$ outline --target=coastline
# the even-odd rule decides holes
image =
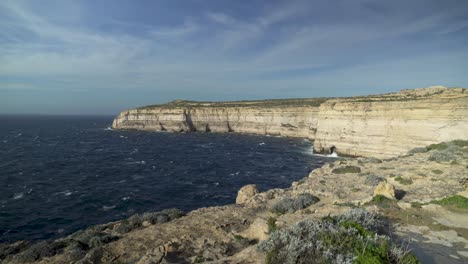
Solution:
[[[274,100],[227,102],[198,102],[177,100],[166,104],[141,107],[121,112],[113,121],[112,128],[117,129],[180,132],[205,132],[239,133],[302,138],[314,141],[314,152],[319,153],[328,153],[331,147],[335,147],[337,154],[342,155],[381,158],[390,158],[403,155],[412,148],[458,139],[464,139],[468,130],[468,90],[463,88],[448,88],[440,86],[407,90],[394,93],[345,98],[280,99]]]
[[[176,211],[135,216],[128,219],[92,227],[47,244],[46,249],[53,252],[32,260],[38,263],[61,263],[65,262],[96,263],[190,263],[198,262],[215,263],[263,263],[266,253],[257,250],[257,243],[268,238],[271,218],[279,230],[286,229],[301,221],[343,214],[357,207],[378,213],[388,218],[395,237],[406,238],[410,236],[417,247],[425,246],[423,251],[415,251],[428,263],[439,263],[440,252],[447,252],[445,263],[462,263],[466,258],[468,242],[468,227],[465,220],[468,210],[449,203],[437,202],[449,197],[468,197],[467,189],[468,181],[465,176],[468,164],[468,141],[457,141],[418,149],[407,155],[392,159],[382,160],[371,158],[339,159],[311,172],[308,176],[285,189],[274,189],[260,193],[253,191],[239,191],[238,204],[197,209],[182,216]],[[280,201],[293,198],[305,193],[311,194],[319,198],[319,202],[295,211],[279,214],[272,212],[272,208]],[[7,256],[6,263],[24,263],[24,256],[30,251],[30,247],[18,242],[12,245],[19,253]],[[376,200],[375,190],[384,183],[395,187],[395,199]],[[89,245],[81,248],[75,244],[87,237]],[[382,195],[391,195],[391,191]]]

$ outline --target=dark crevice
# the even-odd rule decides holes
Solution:
[[[190,110],[184,110],[184,113],[185,121],[189,128],[189,132],[196,132],[196,129],[191,118]]]

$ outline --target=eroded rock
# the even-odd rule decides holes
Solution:
[[[387,182],[380,182],[374,190],[373,196],[381,195],[386,197],[390,199],[396,199],[395,188],[393,185]]]
[[[238,194],[236,200],[236,204],[243,205],[241,204],[245,204],[245,203],[259,192],[255,184],[251,184],[243,187],[238,191]]]

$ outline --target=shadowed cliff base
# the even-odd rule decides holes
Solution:
[[[407,90],[394,93],[343,98],[280,99],[268,100],[223,102],[199,102],[179,100],[166,104],[146,106],[124,111],[115,118],[112,127],[116,129],[131,129],[156,131],[189,132],[199,131],[244,133],[305,138],[314,140],[314,151],[324,153],[335,145],[337,154],[342,155],[387,158],[399,156],[416,147],[446,141],[465,138],[468,130],[468,90],[463,88],[448,88],[440,86]]]

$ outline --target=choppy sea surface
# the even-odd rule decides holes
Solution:
[[[172,133],[129,131],[115,131],[108,129],[114,117],[46,116],[0,116],[0,242],[43,239],[59,237],[89,226],[125,218],[133,214],[148,211],[157,211],[168,208],[177,208],[187,211],[202,207],[234,203],[238,189],[247,184],[256,184],[261,191],[290,186],[291,182],[305,177],[308,172],[324,164],[328,158],[311,155],[312,142],[300,139],[235,134],[199,133]]]

